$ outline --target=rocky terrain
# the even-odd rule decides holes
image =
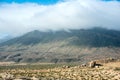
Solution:
[[[88,66],[86,65],[82,66],[84,65],[70,66],[65,66],[65,65],[61,67],[59,66],[51,68],[35,69],[36,68],[32,69],[28,68],[27,69],[25,68],[19,69],[21,68],[5,69],[0,70],[0,79],[3,80],[120,80],[120,67],[117,65],[120,65],[120,61],[112,61],[114,62],[103,63],[102,66],[96,66],[90,67],[91,63],[91,61]]]

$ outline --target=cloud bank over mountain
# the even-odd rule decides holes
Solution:
[[[9,4],[5,3],[1,3],[0,6],[0,32],[7,32],[12,34],[17,35],[33,30],[37,29],[40,30],[46,30],[53,29],[51,30],[68,29],[74,29],[89,28],[97,26],[99,26],[112,29],[116,29],[120,30],[120,2],[119,2],[116,0],[107,1],[95,0],[64,0],[66,1],[61,1],[55,4],[49,5],[45,5],[34,3],[21,3],[23,4],[13,3]]]

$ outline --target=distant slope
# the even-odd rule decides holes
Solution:
[[[105,29],[101,28],[92,28],[94,29],[89,29],[85,30],[81,29],[82,30],[71,30],[68,32],[63,30],[54,32],[52,31],[45,32],[41,32],[37,30],[30,32],[20,37],[15,38],[13,39],[0,44],[0,45],[4,46],[5,45],[11,45],[18,44],[27,45],[34,44],[32,45],[39,43],[43,43],[57,41],[67,40],[70,41],[70,44],[79,46],[83,46],[98,47],[102,47],[111,46],[120,47],[120,31],[110,30]],[[73,40],[68,40],[68,39],[72,39]]]
[[[71,31],[74,33],[71,33],[78,37],[78,40],[77,41],[73,41],[78,43],[75,44],[80,45],[86,46],[97,47],[106,47],[111,46],[120,47],[120,31],[110,30],[105,29],[101,28],[95,28],[86,30],[81,30],[77,31],[79,30],[75,30]]]
[[[18,37],[17,37],[6,42],[0,44],[0,45],[4,46],[5,45],[10,45],[8,46],[16,44],[28,45],[33,44],[33,45],[38,43],[42,43],[49,42],[56,40],[63,40],[65,38],[69,37],[70,33],[69,35],[68,32],[64,31],[59,31],[55,32],[49,31],[47,32],[43,32],[36,30],[33,31],[25,34],[25,35]]]
[[[107,58],[111,58],[109,57],[116,58],[120,58],[120,31],[104,29],[105,28],[91,28],[93,29],[89,29],[71,30],[67,31],[63,30],[57,31],[52,31],[42,32],[37,30],[29,32],[22,36],[14,38],[5,42],[1,43],[0,44],[0,61],[6,61],[25,62],[52,62],[56,63],[61,62],[85,62],[96,59]]]
[[[5,36],[2,38],[0,38],[0,43],[6,42],[7,41],[13,38],[14,37],[7,35],[9,36]]]

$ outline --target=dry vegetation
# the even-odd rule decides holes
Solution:
[[[91,68],[87,66],[75,65],[76,64],[72,65],[68,64],[65,65],[67,66],[62,66],[66,64],[49,64],[45,65],[46,64],[42,65],[23,65],[1,66],[0,69],[0,80],[120,80],[120,66],[119,68],[120,62],[118,61],[114,61],[116,62],[112,62],[101,64],[104,66],[99,66],[92,68]]]

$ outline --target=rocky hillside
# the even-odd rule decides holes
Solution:
[[[51,62],[55,63],[62,62],[85,62],[96,59],[107,58],[111,58],[109,57],[116,58],[120,58],[120,31],[104,29],[105,28],[93,28],[91,29],[70,30],[68,31],[63,30],[57,31],[48,31],[44,32],[36,30],[25,34],[23,36],[17,37],[2,43],[0,43],[0,61],[6,61],[25,62]]]

